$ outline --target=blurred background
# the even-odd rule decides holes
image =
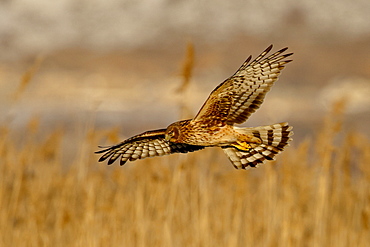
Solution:
[[[299,0],[193,1],[165,0],[0,0],[0,246],[267,246],[370,246],[370,4],[369,0],[335,1]],[[94,154],[98,145],[110,145],[147,130],[161,128],[186,116],[194,116],[213,89],[236,71],[249,55],[255,57],[272,43],[274,52],[286,46],[294,54],[262,106],[243,126],[256,126],[288,121],[295,128],[292,144],[276,160],[256,169],[245,171],[234,169],[221,149],[211,148],[185,155],[176,155],[130,162],[123,167],[98,164],[98,156]]]
[[[67,127],[79,122],[93,121],[97,127],[119,126],[123,138],[145,130],[165,127],[179,118],[179,101],[185,97],[191,112],[195,114],[212,89],[233,73],[250,54],[255,57],[269,45],[274,43],[274,50],[289,46],[289,51],[294,52],[293,63],[289,64],[259,110],[244,126],[252,126],[284,121],[288,121],[295,126],[295,139],[299,140],[313,133],[334,101],[345,99],[346,104],[345,123],[348,128],[369,133],[370,89],[370,6],[369,0],[339,1],[322,1],[302,0],[224,1],[220,0],[186,1],[152,0],[135,1],[131,0],[61,0],[57,1],[37,0],[0,1],[0,106],[1,112],[0,121],[17,129],[25,126],[33,116],[37,116],[44,130],[61,125]],[[185,94],[177,93],[182,81],[181,71],[186,54],[186,47],[190,42],[194,48],[194,62],[190,85]]]

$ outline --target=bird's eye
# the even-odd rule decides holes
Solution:
[[[166,136],[167,136],[171,138],[178,138],[179,134],[179,130],[176,128],[171,128],[167,131]]]

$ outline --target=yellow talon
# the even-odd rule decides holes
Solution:
[[[236,144],[231,144],[235,147],[240,150],[247,151],[249,151],[251,149],[251,145],[246,142],[238,141],[237,140]]]

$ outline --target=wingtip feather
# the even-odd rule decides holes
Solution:
[[[126,164],[127,160],[122,160],[121,158],[120,162],[120,166],[122,166]]]
[[[99,158],[98,162],[102,162],[106,160],[107,157],[103,156]]]
[[[289,47],[286,47],[281,49],[276,53],[281,53],[285,52],[288,48]]]
[[[112,159],[112,158],[108,160],[107,165],[110,165],[114,163],[115,159]]]
[[[99,154],[105,152],[105,150],[99,150],[94,152],[95,154]]]
[[[264,52],[265,53],[267,53],[271,51],[273,47],[273,44],[272,44],[266,48]]]

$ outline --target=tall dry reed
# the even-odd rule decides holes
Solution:
[[[370,246],[370,141],[357,132],[348,132],[341,127],[343,106],[337,105],[328,116],[316,137],[293,145],[277,157],[277,162],[270,162],[259,168],[246,171],[234,169],[220,149],[210,149],[185,155],[180,154],[128,163],[123,167],[97,164],[94,152],[104,135],[114,140],[118,139],[116,130],[96,130],[91,123],[84,138],[76,140],[79,155],[70,157],[63,149],[67,130],[59,129],[47,135],[39,129],[37,119],[30,124],[22,143],[13,138],[15,134],[6,124],[0,131],[0,246],[225,246]]]

